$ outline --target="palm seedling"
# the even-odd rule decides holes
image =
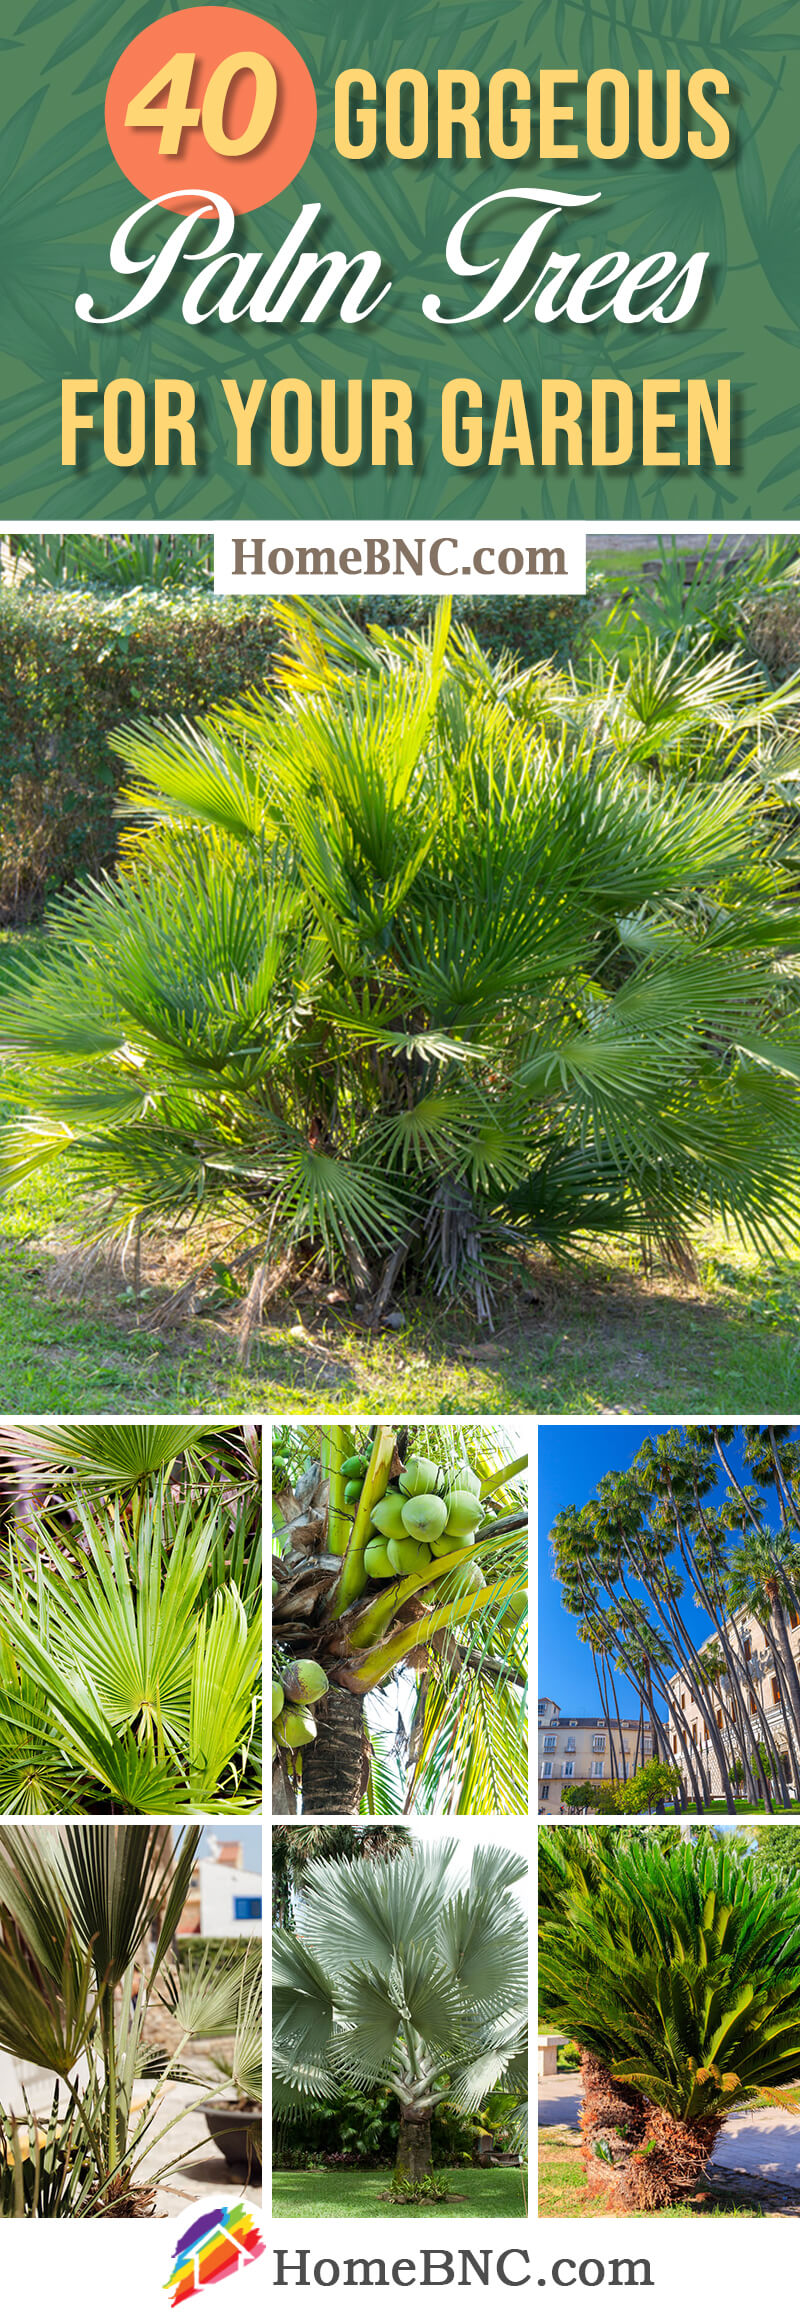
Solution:
[[[587,2057],[583,2153],[590,2181],[628,2209],[658,2209],[695,2188],[729,2110],[765,2088],[779,2088],[800,2076],[800,1896],[794,1881],[706,1836],[664,1852],[657,1837],[619,1847],[612,1835],[551,1832],[540,1836],[540,2000],[543,2016],[575,2039]]]
[[[284,1931],[273,1935],[273,2103],[277,2116],[292,2115],[343,2086],[390,2088],[397,2098],[400,2122],[395,2175],[412,2183],[431,2173],[430,2117],[444,2100],[468,2116],[480,2110],[493,2087],[508,2086],[518,2099],[517,2126],[523,2137],[526,2076],[527,1929],[511,1888],[525,1872],[521,1859],[492,1847],[476,1849],[468,1874],[457,1872],[457,1842],[407,1850],[394,1859],[318,1863],[305,1873],[299,1935]]]
[[[411,1811],[522,1812],[527,1802],[526,1683],[528,1514],[524,1475],[527,1461],[501,1427],[481,1426],[374,1427],[360,1439],[344,1424],[278,1430],[274,1448],[272,1617],[273,1805],[277,1812],[320,1814]],[[402,1702],[408,1741],[390,1761],[370,1725],[369,1703],[396,1676],[408,1679]],[[398,1792],[397,1777],[405,1758],[406,1783]]]
[[[683,658],[642,647],[627,674],[614,666],[586,679],[486,662],[467,633],[448,642],[446,609],[428,639],[364,637],[330,607],[282,608],[288,648],[277,688],[188,726],[140,727],[121,736],[132,822],[121,871],[56,907],[43,953],[19,966],[0,1007],[0,1046],[19,1116],[2,1131],[2,1182],[9,1187],[49,1160],[84,1199],[111,1203],[119,1233],[216,1209],[266,1264],[312,1254],[353,1283],[365,1308],[380,1314],[402,1266],[415,1266],[443,1296],[469,1291],[484,1318],[491,1311],[493,1255],[511,1243],[561,1248],[577,1236],[622,1231],[685,1257],[697,1220],[712,1214],[773,1246],[796,1238],[800,1218],[796,879],[781,837],[780,786],[797,775],[790,688],[773,697],[735,654]]]

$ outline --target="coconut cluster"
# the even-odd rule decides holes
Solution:
[[[485,1584],[480,1564],[471,1560],[436,1578],[436,1562],[473,1546],[477,1526],[483,1514],[479,1478],[468,1465],[462,1465],[448,1478],[434,1460],[414,1453],[371,1513],[374,1534],[365,1548],[364,1561],[368,1577],[380,1583],[413,1576],[424,1577],[426,1588],[434,1582],[437,1599],[475,1592]]]
[[[294,1756],[317,1738],[317,1724],[311,1709],[328,1691],[328,1679],[321,1665],[313,1659],[301,1659],[281,1665],[279,1673],[272,1672],[272,1759],[281,1749]]]

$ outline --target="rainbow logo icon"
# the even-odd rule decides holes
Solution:
[[[240,2202],[206,2211],[192,2222],[177,2241],[169,2280],[165,2283],[173,2309],[199,2292],[241,2271],[265,2252],[264,2242],[253,2217]]]

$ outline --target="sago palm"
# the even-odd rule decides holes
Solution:
[[[278,2116],[300,2111],[317,2095],[333,2095],[338,2086],[387,2087],[397,2096],[401,2119],[395,2173],[413,2182],[431,2171],[430,2117],[445,2100],[468,2115],[482,2108],[492,2088],[507,2083],[524,2102],[527,1987],[527,1928],[512,1889],[525,1872],[522,1859],[493,1847],[476,1849],[468,1873],[459,1868],[457,1841],[406,1850],[393,1860],[319,1863],[305,1874],[299,1936],[285,1931],[273,1934],[273,2105]]]
[[[362,1806],[369,1813],[423,1810],[466,1813],[523,1812],[527,1809],[527,1458],[502,1425],[433,1423],[397,1429],[387,1424],[360,1431],[338,1423],[278,1429],[274,1442],[272,1624],[276,1717],[273,1727],[273,1806],[281,1813],[342,1814]],[[392,1570],[381,1526],[393,1504],[402,1530],[402,1476],[421,1458],[440,1491],[468,1465],[478,1490],[470,1534],[450,1538],[441,1528],[434,1545],[406,1558],[406,1575]],[[409,1679],[401,1702],[406,1720],[392,1778],[369,1717],[369,1701],[396,1676]],[[305,1741],[302,1723],[285,1724],[295,1701],[308,1703]],[[316,1670],[304,1685],[303,1668]]]
[[[585,2153],[592,2174],[599,2168],[624,2204],[643,2209],[667,2205],[699,2178],[728,2112],[765,2088],[779,2087],[800,2076],[800,1899],[795,1882],[707,1837],[663,1851],[658,1837],[619,1846],[610,1834],[564,1838],[555,1830],[540,1837],[539,1983],[541,2011],[584,2048],[628,2110],[617,2142],[594,2099]]]
[[[288,647],[279,688],[224,708],[197,726],[138,727],[121,737],[132,823],[120,872],[56,907],[43,953],[19,967],[0,1008],[0,1045],[21,1117],[2,1133],[2,1181],[9,1187],[49,1160],[81,1195],[111,1199],[119,1230],[216,1207],[265,1255],[316,1247],[379,1309],[403,1263],[417,1261],[441,1292],[470,1287],[482,1314],[491,1308],[491,1251],[511,1237],[560,1247],[577,1234],[618,1229],[683,1247],[700,1215],[736,1221],[765,1245],[796,1237],[800,1215],[800,1059],[795,962],[800,943],[793,868],[782,852],[777,798],[798,756],[781,723],[795,696],[764,698],[762,680],[731,656],[704,661],[641,653],[627,674],[607,669],[590,682],[487,663],[467,635],[448,644],[446,611],[429,639],[365,638],[329,608],[283,608]]]

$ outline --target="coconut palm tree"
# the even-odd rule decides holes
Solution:
[[[612,1838],[565,1846],[558,1831],[541,1836],[540,2001],[546,2019],[558,2023],[592,2058],[590,2115],[584,2117],[584,2157],[591,2186],[612,2191],[615,2201],[637,2210],[663,2208],[697,2185],[728,2111],[762,2089],[787,2083],[800,2073],[800,1897],[795,1876],[787,1877],[707,1836],[662,1853],[657,1839],[616,1847]],[[603,2112],[603,2096],[623,2108],[623,2116]]]
[[[366,1309],[379,1314],[403,1265],[414,1263],[444,1296],[459,1288],[490,1314],[494,1252],[525,1239],[559,1249],[580,1234],[625,1231],[683,1257],[698,1217],[736,1218],[766,1246],[796,1241],[800,1220],[800,1107],[795,960],[800,943],[793,865],[783,860],[768,805],[770,743],[795,700],[791,687],[771,703],[758,676],[734,656],[647,656],[586,679],[486,662],[468,634],[450,640],[445,606],[427,638],[365,638],[339,612],[295,603],[278,609],[288,639],[280,687],[188,726],[139,727],[120,736],[132,821],[119,874],[57,905],[43,951],[19,964],[0,1005],[0,1044],[28,1110],[2,1131],[2,1183],[9,1188],[49,1161],[83,1201],[111,1202],[119,1233],[213,1209],[227,1217],[232,1245],[257,1238],[265,1262],[311,1248],[350,1280]]]
[[[406,1850],[396,1859],[316,1864],[304,1877],[300,1935],[282,1932],[273,1937],[273,2101],[278,2116],[298,2112],[314,2095],[335,2095],[336,2086],[387,2087],[397,2096],[401,2116],[395,2175],[412,2182],[431,2173],[431,2116],[443,2101],[468,2114],[480,2109],[493,2087],[507,2085],[524,2105],[526,2085],[527,1928],[512,1889],[526,1871],[521,1858],[495,1847],[477,1848],[468,1870],[460,1863],[457,1840]]]
[[[252,2094],[256,2087],[260,1960],[250,1948],[232,1965],[165,1971],[184,1906],[201,1832],[189,1827],[177,1841],[162,1827],[129,1824],[0,1831],[0,2050],[56,2076],[58,2082],[44,2139],[46,2160],[28,2170],[30,2204],[20,2206],[20,2187],[26,2181],[20,2119],[0,2116],[0,2208],[2,2212],[134,2215],[150,2211],[159,2174],[158,2145],[164,2132],[157,2112],[162,2089],[179,2072],[202,2089],[181,2114],[188,2117],[219,2088],[220,2072],[188,2059],[190,2040],[238,2036],[237,2071]],[[152,2061],[146,2042],[148,2008],[154,1993],[175,2019],[178,2034],[171,2060],[158,2068],[144,2105],[134,2101],[134,2083]],[[38,2144],[37,2123],[27,2109],[24,2126],[34,2150]]]
[[[398,1811],[523,1812],[527,1805],[527,1560],[528,1554],[527,1459],[502,1425],[467,1421],[406,1427],[378,1426],[360,1432],[340,1423],[278,1429],[274,1443],[273,1674],[282,1689],[288,1665],[309,1663],[317,1672],[316,1689],[309,1695],[316,1732],[291,1746],[276,1725],[272,1805],[279,1814],[340,1815],[357,1809]],[[371,1577],[368,1551],[388,1488],[409,1458],[421,1458],[443,1476],[468,1467],[479,1489],[477,1529],[419,1568],[403,1576]],[[367,1702],[397,1675],[415,1679],[406,1737],[395,1760],[406,1785],[389,1785],[369,1723]],[[357,1482],[344,1469],[363,1468]]]

